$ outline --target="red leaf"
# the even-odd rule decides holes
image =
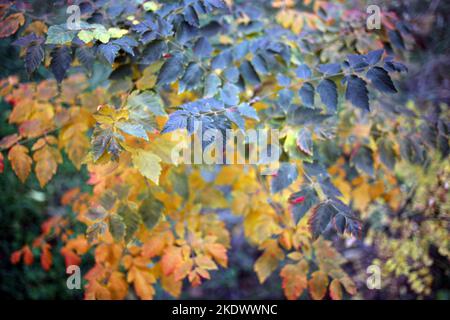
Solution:
[[[293,204],[298,204],[304,202],[305,198],[304,196],[301,196],[296,198],[290,199],[290,202]]]
[[[42,268],[46,271],[47,271],[51,268],[52,262],[52,255],[49,249],[51,245],[45,244],[41,246],[42,251],[41,256],[41,262]]]
[[[23,250],[23,255],[24,263],[27,265],[31,265],[33,263],[34,259],[33,253],[32,252],[28,245],[27,245],[23,247],[22,252]]]
[[[14,251],[11,255],[10,260],[12,264],[16,264],[20,261],[22,253],[22,250],[16,250],[18,251]]]
[[[64,256],[65,260],[65,263],[66,267],[73,265],[80,265],[81,263],[81,259],[77,254],[70,250],[64,247],[60,250],[60,253]]]

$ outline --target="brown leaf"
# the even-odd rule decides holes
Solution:
[[[4,149],[8,149],[15,144],[20,140],[20,136],[16,133],[3,137],[0,141],[0,148]]]
[[[309,287],[309,291],[311,296],[314,300],[322,300],[325,295],[327,290],[329,279],[328,281],[328,277],[324,272],[320,271],[317,271],[312,274],[311,278],[308,283]]]
[[[24,24],[25,20],[24,15],[21,13],[16,13],[9,15],[7,18],[0,22],[0,38],[4,38],[14,34],[18,29],[20,26]]]

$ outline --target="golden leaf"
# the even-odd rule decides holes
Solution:
[[[156,184],[160,183],[159,182],[159,178],[161,171],[161,166],[160,164],[161,160],[158,156],[151,152],[143,150],[134,150],[132,153],[132,157],[133,165],[138,169],[141,174],[152,181]]]
[[[254,265],[254,269],[257,274],[260,283],[263,283],[272,273],[278,267],[279,263],[284,257],[284,253],[278,245],[277,240],[271,239],[265,242],[261,247],[266,249],[263,254],[258,258]]]
[[[31,170],[31,166],[32,160],[28,153],[28,149],[24,146],[17,144],[11,148],[8,154],[8,158],[11,163],[12,168],[21,181],[25,182]]]
[[[58,149],[51,146],[46,143],[44,146],[34,152],[33,159],[36,163],[35,171],[36,175],[41,187],[44,187],[57,171],[58,163],[62,163],[62,158],[60,153]]]

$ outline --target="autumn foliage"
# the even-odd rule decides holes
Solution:
[[[362,296],[357,289],[365,286],[365,269],[370,263],[381,266],[385,286],[402,275],[417,296],[430,296],[432,284],[430,246],[449,259],[448,209],[448,105],[442,105],[428,118],[428,109],[397,97],[402,92],[396,82],[407,76],[407,51],[414,48],[403,26],[406,22],[394,12],[385,12],[381,30],[371,31],[365,28],[366,12],[342,1],[263,1],[257,7],[247,1],[195,0],[190,1],[153,1],[122,3],[111,1],[74,1],[81,6],[81,24],[77,30],[55,22],[58,16],[66,17],[64,0],[57,12],[37,13],[24,1],[3,1],[0,5],[0,38],[16,47],[28,76],[12,75],[0,81],[0,96],[10,106],[4,111],[15,132],[0,139],[0,172],[12,169],[23,184],[36,179],[43,190],[60,174],[60,166],[67,161],[90,177],[80,187],[61,191],[60,204],[68,210],[48,218],[32,243],[25,243],[10,256],[11,263],[30,265],[39,260],[44,271],[52,269],[54,255],[63,255],[66,266],[80,265],[85,255],[94,257],[92,266],[82,276],[85,299],[153,299],[158,288],[177,298],[188,286],[197,287],[228,266],[234,233],[226,216],[238,217],[238,225],[249,244],[260,252],[252,267],[262,285],[277,272],[286,299],[339,299]],[[279,129],[281,154],[277,164],[187,165],[173,159],[172,152],[181,141],[179,133],[199,134],[192,122],[199,119],[204,129]],[[357,265],[347,249],[359,246],[374,249],[368,260]],[[84,232],[75,232],[75,225],[81,225]]]

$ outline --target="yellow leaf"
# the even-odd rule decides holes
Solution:
[[[161,166],[160,164],[161,160],[158,156],[151,152],[143,150],[136,150],[132,152],[132,157],[133,165],[138,169],[141,174],[152,181],[156,184],[160,183],[159,182],[159,178],[161,171]]]
[[[209,256],[202,255],[195,257],[195,262],[198,267],[203,269],[206,270],[217,270],[218,268],[216,264],[214,262]]]
[[[216,243],[207,243],[209,244],[205,244],[205,249],[221,266],[226,267],[227,267],[227,261],[228,261],[226,252],[226,248],[222,244]]]
[[[335,179],[333,179],[333,182],[342,194],[341,200],[345,203],[350,203],[351,198],[351,194],[352,188],[349,182],[348,182],[343,178],[339,177]]]
[[[178,297],[180,295],[182,287],[182,281],[176,281],[174,275],[169,275],[171,276],[163,276],[161,279],[161,285],[163,289],[174,297]]]
[[[352,194],[352,198],[354,203],[354,207],[362,212],[364,212],[371,200],[370,195],[370,187],[367,183],[363,183],[353,190]]]
[[[127,31],[129,30],[117,28],[110,28],[109,27],[108,32],[111,38],[120,38],[129,32]]]
[[[62,130],[60,136],[60,147],[64,147],[70,160],[71,160],[77,169],[79,170],[90,148],[90,143],[85,133],[88,128],[85,123],[75,123]]]
[[[292,31],[296,34],[300,34],[303,29],[304,24],[304,20],[302,16],[300,15],[298,15],[295,19],[293,24],[292,27]]]
[[[11,163],[12,168],[21,181],[25,182],[31,170],[31,166],[32,160],[28,153],[28,149],[24,146],[17,144],[11,148],[8,154],[8,158]]]
[[[128,281],[133,282],[136,293],[141,299],[146,300],[151,300],[153,297],[155,292],[152,284],[154,281],[154,277],[149,271],[143,270],[134,266],[128,271]]]
[[[125,277],[123,273],[116,271],[111,273],[107,287],[111,295],[111,299],[116,300],[124,300],[128,292],[128,285],[125,279]]]
[[[280,261],[284,259],[284,253],[279,247],[277,241],[273,239],[269,239],[263,246],[265,249],[264,253],[258,258],[254,265],[254,269],[257,274],[260,283],[263,283],[278,266]]]

